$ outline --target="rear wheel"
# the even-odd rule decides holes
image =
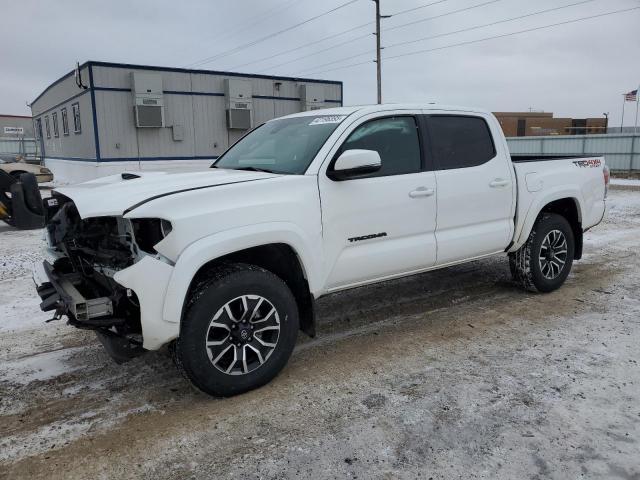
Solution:
[[[548,213],[543,213],[536,222],[525,244],[516,252],[509,254],[510,269],[514,279],[526,289],[531,291],[548,292],[555,290],[563,284],[570,272],[574,256],[575,245],[573,232],[570,225],[566,219],[558,214]]]
[[[239,264],[221,267],[194,289],[189,302],[175,351],[176,362],[186,376],[196,387],[209,394],[219,396],[231,396],[262,386],[275,377],[284,367],[294,348],[299,326],[297,305],[288,287],[279,277],[265,270],[251,265]]]

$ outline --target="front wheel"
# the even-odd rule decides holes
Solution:
[[[510,269],[515,281],[529,291],[550,292],[557,289],[564,283],[571,270],[575,247],[573,231],[567,220],[560,215],[551,213],[543,213],[536,222],[525,244],[515,252],[509,254]]]
[[[206,393],[217,396],[231,396],[262,386],[275,377],[284,367],[294,348],[299,327],[298,310],[294,297],[284,281],[270,272],[252,265],[238,264],[221,267],[213,272],[210,278],[195,288],[191,295],[175,351],[176,362],[188,379],[197,387]]]

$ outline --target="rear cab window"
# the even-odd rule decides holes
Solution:
[[[428,115],[426,120],[429,142],[436,167],[440,170],[467,168],[481,165],[496,157],[496,150],[490,129],[485,119],[477,116],[457,115]]]

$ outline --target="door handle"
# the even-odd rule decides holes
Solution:
[[[424,197],[428,197],[434,195],[435,191],[433,188],[421,187],[420,187],[415,190],[409,192],[409,197],[414,198]]]
[[[498,188],[508,186],[510,183],[510,181],[504,179],[499,178],[495,179],[489,183],[489,186],[493,188]]]

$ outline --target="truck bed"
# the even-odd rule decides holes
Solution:
[[[569,159],[590,158],[598,157],[598,155],[588,156],[584,156],[582,155],[578,156],[574,155],[550,156],[523,155],[515,155],[511,155],[511,161],[515,163],[534,162]]]

